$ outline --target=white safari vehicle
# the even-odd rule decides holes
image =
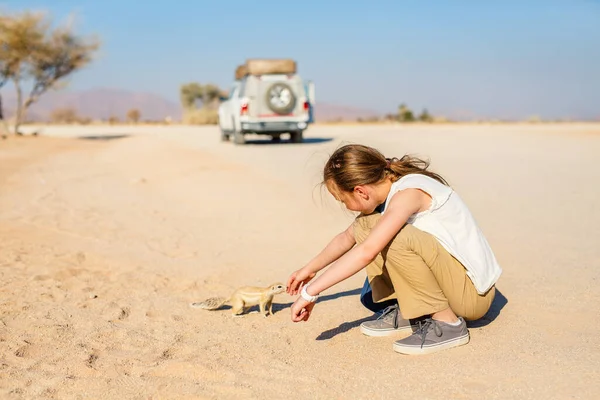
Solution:
[[[310,82],[304,82],[296,70],[296,62],[288,59],[277,60],[271,59],[251,59],[236,69],[235,80],[228,97],[220,104],[218,112],[222,140],[227,142],[231,136],[235,144],[245,144],[245,135],[250,133],[271,136],[274,141],[280,140],[282,134],[289,134],[292,142],[299,143],[303,141],[303,132],[313,120],[314,92],[314,84]]]

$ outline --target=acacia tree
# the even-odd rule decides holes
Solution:
[[[222,97],[222,91],[216,85],[210,84],[202,85],[195,82],[181,85],[180,92],[180,98],[184,109],[192,109],[196,108],[197,101],[200,100],[202,103],[202,108],[208,108],[215,103],[216,100]]]
[[[204,91],[202,85],[193,82],[186,84],[182,85],[180,89],[180,98],[183,108],[187,110],[195,108],[197,100],[202,98]]]
[[[22,42],[32,42],[40,38],[33,36],[28,28],[31,24],[31,16],[25,14],[19,24],[15,24],[12,19],[4,15],[0,15],[0,89],[10,80],[15,76],[20,69],[21,59],[20,53],[25,53],[26,49]],[[2,103],[0,97],[0,114],[4,123]],[[23,40],[16,40],[16,37],[21,37]]]
[[[208,84],[203,87],[202,99],[203,107],[207,108],[214,107],[216,100],[221,96],[221,91],[218,86],[212,84]]]
[[[7,66],[0,54],[0,90],[1,90],[8,80]],[[0,122],[4,123],[4,116],[3,112],[2,97],[0,92]],[[4,46],[0,43],[0,53],[2,52]]]
[[[413,113],[405,104],[401,104],[398,109],[398,118],[400,122],[413,122],[415,118]]]
[[[137,109],[130,109],[127,113],[127,120],[136,124],[139,122],[141,116],[141,112]]]
[[[433,118],[426,108],[425,108],[419,116],[418,119],[423,122],[433,122]]]
[[[0,60],[0,90],[5,84],[8,80],[6,76],[7,74],[3,72],[6,68],[1,59]],[[0,122],[2,125],[0,128],[0,130],[7,130],[6,123],[4,117],[2,98],[1,92],[0,94]],[[6,137],[4,133],[2,133],[2,137],[4,138]],[[1,45],[0,48],[1,50]]]
[[[69,26],[50,29],[50,20],[42,13],[23,12],[24,13],[0,17],[0,81],[12,80],[16,90],[17,100],[14,132],[19,134],[19,129],[28,108],[50,89],[58,88],[58,84],[74,72],[86,66],[91,60],[91,56],[99,47],[98,40],[89,38],[83,38],[75,34]],[[30,91],[25,95],[24,86],[30,87]]]

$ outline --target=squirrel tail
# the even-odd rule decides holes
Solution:
[[[208,310],[214,310],[218,309],[225,304],[230,300],[229,298],[217,297],[212,297],[214,298],[209,298],[201,302],[196,302],[189,304],[193,308],[198,308]]]

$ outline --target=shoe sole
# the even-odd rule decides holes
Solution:
[[[397,329],[383,330],[375,330],[365,327],[361,325],[360,328],[361,331],[364,335],[372,337],[383,337],[396,335],[409,332],[412,333],[415,327],[410,326]]]
[[[470,339],[470,334],[465,335],[457,338],[443,343],[438,345],[425,346],[422,348],[419,346],[415,346],[399,345],[394,343],[393,347],[394,351],[402,354],[411,355],[429,354],[459,346],[469,343]]]

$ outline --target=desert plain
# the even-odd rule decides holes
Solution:
[[[304,144],[272,143],[257,136],[244,146],[220,142],[217,127],[151,126],[59,126],[25,127],[40,134],[0,141],[0,399],[10,399],[594,399],[600,395],[600,124],[315,125],[306,131]],[[322,294],[309,322],[292,323],[289,307],[295,298],[284,293],[275,298],[274,315],[265,318],[255,312],[234,319],[227,308],[210,312],[191,308],[189,303],[213,296],[226,296],[239,286],[284,282],[352,221],[354,215],[340,207],[319,185],[322,166],[330,153],[345,142],[372,145],[390,157],[410,153],[431,159],[431,168],[444,176],[467,203],[504,268],[493,307],[485,318],[470,325],[470,344],[428,356],[403,356],[392,351],[393,338],[372,338],[362,335],[358,324],[373,317],[358,301],[364,270]]]

